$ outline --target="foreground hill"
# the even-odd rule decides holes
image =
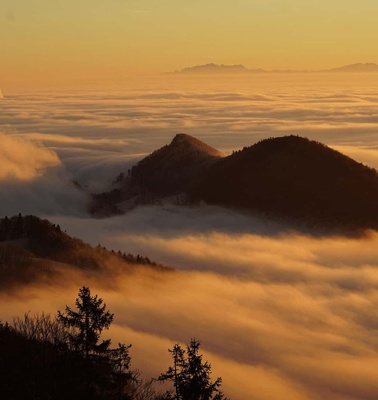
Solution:
[[[187,135],[177,135],[171,144],[156,151],[137,164],[123,181],[121,188],[117,190],[117,198],[111,196],[113,192],[96,195],[94,203],[98,209],[116,207],[126,200],[145,194],[144,202],[152,202],[173,194],[181,194],[187,204],[201,202],[228,207],[236,210],[262,214],[273,218],[328,230],[340,229],[353,231],[370,228],[378,229],[378,175],[376,171],[320,143],[296,136],[290,136],[267,139],[226,157],[215,150]]]
[[[89,272],[102,274],[110,276],[114,274],[132,270],[136,266],[140,265],[161,270],[169,270],[154,262],[150,261],[148,257],[136,256],[119,252],[110,251],[100,245],[95,248],[77,238],[73,238],[61,231],[60,227],[32,215],[26,216],[19,216],[0,218],[0,289],[14,283],[25,283],[48,278],[53,275],[78,270],[85,270]]]

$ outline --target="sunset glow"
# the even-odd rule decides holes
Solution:
[[[242,64],[250,68],[308,70],[325,69],[358,62],[378,62],[378,56],[375,43],[378,38],[378,30],[375,17],[378,12],[378,6],[375,1],[365,0],[359,2],[338,0],[313,2],[306,0],[222,0],[215,3],[210,0],[195,1],[113,0],[106,2],[97,0],[63,1],[33,0],[3,0],[0,11],[0,48],[2,59],[0,68],[2,84],[24,80],[51,81],[77,79],[100,79],[119,78],[136,74],[154,74],[212,62],[220,64]]]
[[[0,0],[0,396],[14,400],[223,400],[220,390],[231,400],[376,400],[378,396],[378,54],[377,0],[200,0]]]

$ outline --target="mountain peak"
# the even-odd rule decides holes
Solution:
[[[186,134],[180,133],[175,136],[169,145],[165,145],[142,160],[135,166],[131,169],[131,181],[134,186],[143,187],[143,190],[151,193],[163,195],[171,195],[182,191],[193,177],[224,156],[221,152],[198,139]]]
[[[202,141],[194,137],[184,133],[180,133],[175,136],[172,141],[168,146],[168,148],[174,148],[176,152],[178,148],[181,148],[184,152],[188,153],[192,151],[196,151],[203,154],[204,156],[211,157],[224,157],[224,154],[216,149],[208,145]]]
[[[120,187],[110,192],[106,192],[95,196],[90,208],[92,213],[99,215],[105,215],[110,212],[132,208],[134,204],[150,203],[157,199],[172,196],[179,196],[187,192],[187,188],[211,166],[225,156],[222,152],[187,134],[181,133],[175,136],[170,144],[166,145],[155,151],[137,163],[127,174],[122,175],[127,177],[120,181]]]
[[[190,135],[183,133],[179,133],[174,136],[173,140],[178,139],[194,139],[194,137]]]
[[[176,145],[181,143],[185,143],[185,142],[189,143],[193,142],[193,141],[195,138],[187,134],[183,133],[178,133],[180,134],[176,134],[171,143],[171,144]]]

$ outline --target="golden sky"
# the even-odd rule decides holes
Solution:
[[[310,69],[327,68],[359,62],[378,62],[378,52],[376,44],[378,37],[378,1],[372,0],[198,0],[1,0],[0,11],[0,51],[1,55],[0,76],[1,81],[18,80],[40,77],[101,77],[118,76],[137,73],[158,73],[206,63],[243,64],[250,68],[273,68]]]

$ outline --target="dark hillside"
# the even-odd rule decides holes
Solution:
[[[155,151],[137,164],[127,173],[121,173],[116,181],[119,187],[107,192],[94,196],[90,209],[92,214],[100,215],[115,214],[121,212],[117,205],[131,199],[131,205],[150,203],[159,198],[181,194],[186,192],[189,186],[195,184],[200,178],[204,171],[224,156],[222,153],[201,141],[186,134],[177,134],[171,143]]]
[[[297,136],[289,136],[266,139],[226,157],[214,149],[190,136],[181,134],[176,136],[170,144],[156,151],[133,167],[127,175],[121,174],[119,180],[120,188],[107,193],[95,195],[91,210],[94,215],[121,213],[137,205],[157,202],[170,196],[179,204],[185,204],[202,202],[227,207],[235,210],[256,213],[298,226],[342,233],[358,233],[369,228],[378,230],[378,172],[318,142]]]
[[[170,144],[163,147],[142,160],[135,166],[131,170],[131,180],[134,184],[144,188],[145,190],[162,195],[168,195],[183,191],[188,185],[193,183],[204,170],[224,156],[222,153],[199,140],[186,134],[177,134]]]
[[[49,222],[32,215],[24,216],[19,215],[9,218],[7,217],[0,219],[0,289],[10,283],[26,283],[52,276],[64,269],[81,269],[110,275],[114,273],[120,273],[131,270],[134,266],[141,265],[161,270],[167,270],[167,268],[142,256],[110,251],[100,245],[95,248],[77,238],[71,237],[62,231],[60,227]]]
[[[208,170],[203,179],[191,192],[192,199],[196,201],[204,201],[210,204],[216,204],[238,209],[263,212],[269,215],[304,221],[313,225],[334,225],[355,228],[369,228],[378,227],[378,175],[376,171],[320,143],[296,136],[287,136],[264,140],[250,147],[244,149],[222,160]]]

